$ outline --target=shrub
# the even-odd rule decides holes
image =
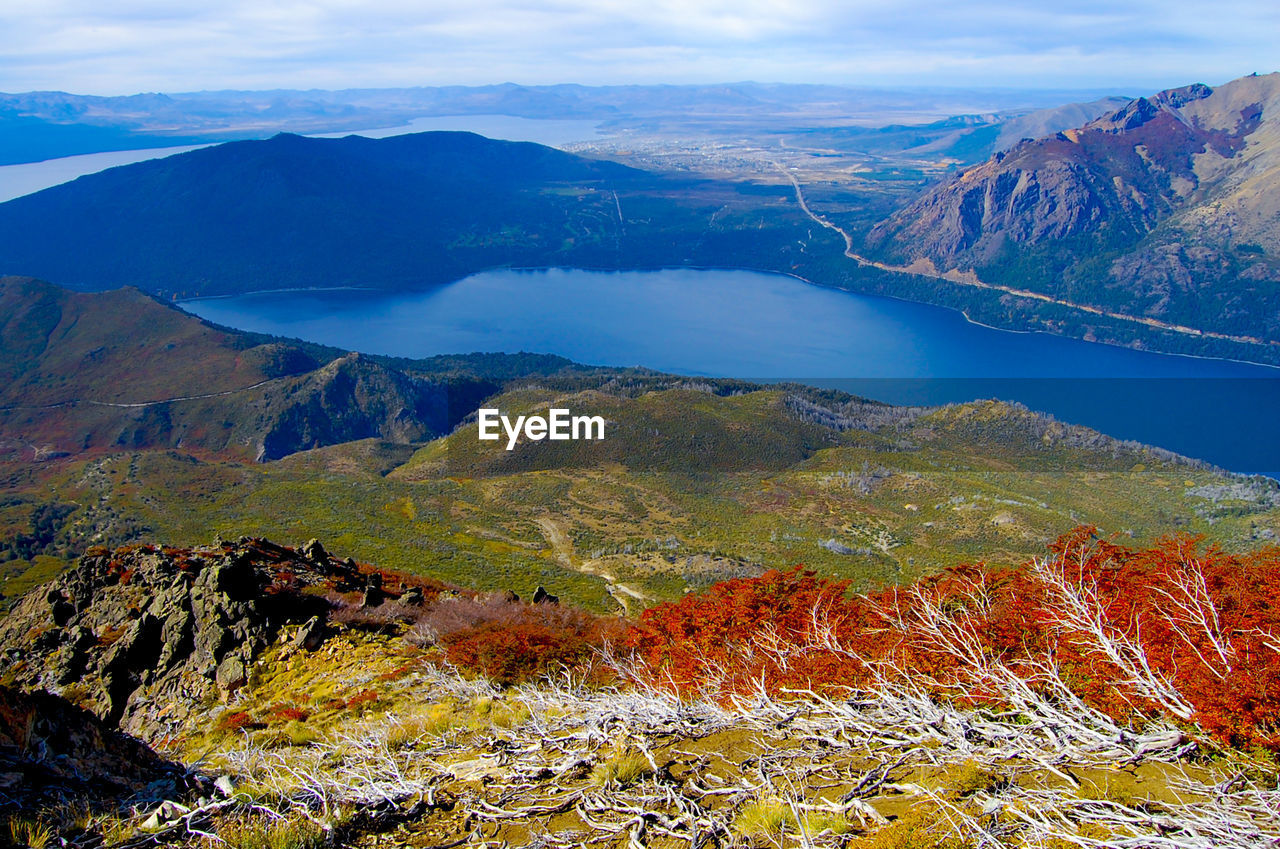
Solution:
[[[705,592],[647,609],[626,636],[625,644],[646,669],[678,689],[692,691],[711,689],[723,696],[753,690],[763,679],[774,692],[789,687],[814,687],[846,679],[859,664],[850,664],[843,651],[825,650],[820,643],[836,634],[847,644],[868,615],[863,603],[846,598],[848,583],[820,578],[813,572],[798,567],[788,572],[771,571],[758,578],[739,578],[713,585]]]
[[[379,695],[375,690],[366,689],[357,694],[346,702],[346,708],[350,709],[357,708],[371,704],[379,700]]]
[[[277,704],[268,709],[268,715],[270,723],[285,723],[293,721],[303,722],[310,718],[310,713],[304,709],[295,706],[282,704]]]
[[[591,773],[590,779],[593,784],[603,786],[612,784],[621,787],[628,787],[653,771],[650,761],[642,754],[616,751],[608,757],[596,764]]]
[[[1020,569],[992,571],[980,565],[959,567],[904,588],[894,588],[870,597],[847,597],[847,583],[821,578],[800,568],[720,583],[701,593],[647,610],[626,636],[637,674],[655,685],[728,699],[761,687],[775,694],[791,689],[861,688],[871,684],[874,670],[892,670],[947,697],[972,705],[1009,706],[998,669],[1016,674],[1048,693],[1058,686],[1119,722],[1139,724],[1158,715],[1192,724],[1231,745],[1280,750],[1280,548],[1233,556],[1188,537],[1169,537],[1148,548],[1136,549],[1099,539],[1093,528],[1079,528],[1054,542],[1049,553]]]
[[[795,820],[788,805],[776,798],[765,798],[753,800],[744,804],[736,814],[732,826],[734,831],[743,837],[752,838],[776,838]]]
[[[513,622],[509,623],[488,623],[451,635],[445,640],[446,656],[450,662],[464,668],[480,672],[496,682],[510,684],[535,678],[555,665],[571,665],[580,660],[587,649],[587,644],[580,636],[572,632],[556,631],[544,624],[533,622]]]
[[[318,825],[306,819],[276,819],[248,818],[236,820],[225,821],[219,825],[217,832],[220,843],[209,842],[211,846],[220,846],[226,849],[317,849],[325,845],[324,833]]]
[[[263,724],[255,720],[248,711],[235,711],[223,714],[216,723],[216,729],[223,732],[232,732],[262,728]]]
[[[617,621],[558,604],[530,604],[497,598],[478,600],[458,600],[435,603],[423,621],[430,624],[443,647],[448,661],[464,669],[481,673],[499,683],[510,684],[535,679],[558,667],[589,668],[596,652],[606,641],[623,631]]]

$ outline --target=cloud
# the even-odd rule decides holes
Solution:
[[[330,88],[516,82],[652,83],[743,80],[861,84],[1061,86],[1103,85],[1154,88],[1197,80],[1215,83],[1255,70],[1274,71],[1274,38],[1280,30],[1280,11],[1273,2],[1224,0],[1207,9],[1188,0],[1081,0],[1077,2],[876,0],[470,0],[465,3],[413,0],[229,0],[218,3],[160,0],[43,0],[17,0],[0,11],[0,88],[10,91],[54,88],[87,93],[121,93],[219,88]]]

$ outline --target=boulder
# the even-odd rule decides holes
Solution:
[[[365,577],[321,564],[286,547],[248,538],[202,551],[133,545],[81,558],[79,563],[49,584],[19,600],[0,622],[0,658],[10,679],[21,689],[74,693],[75,703],[111,725],[147,740],[158,740],[178,731],[185,722],[198,716],[203,702],[229,695],[246,682],[255,659],[279,638],[283,630],[309,624],[304,644],[322,638],[323,626],[309,623],[328,609],[320,594],[302,592],[306,587],[347,585]]]
[[[293,643],[294,647],[308,651],[316,651],[321,647],[325,639],[327,630],[325,622],[321,616],[317,615],[308,620],[300,629]]]
[[[312,538],[305,543],[301,549],[302,555],[312,562],[318,564],[326,564],[329,558],[326,551],[318,539]]]

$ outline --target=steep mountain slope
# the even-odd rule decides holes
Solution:
[[[374,436],[396,441],[418,441],[446,431],[448,424],[448,392],[441,386],[363,357],[313,346],[293,345],[214,328],[133,289],[83,295],[28,278],[0,278],[0,430],[9,444],[18,443],[37,456],[105,449],[170,447],[270,460],[299,450]]]
[[[866,238],[865,253],[884,261],[940,271],[973,271],[984,282],[1026,290],[1107,311],[1229,335],[1272,341],[1280,340],[1280,300],[1274,284],[1280,277],[1280,74],[1242,78],[1214,90],[1198,84],[1139,99],[1080,128],[1020,144],[932,190],[873,229]]]
[[[236,142],[105,171],[0,205],[0,269],[85,290],[132,285],[160,294],[213,294],[298,286],[411,287],[450,281],[480,269],[504,266],[646,267],[723,262],[788,270],[808,241],[810,226],[782,188],[753,194],[733,185],[666,179],[610,162],[587,159],[535,144],[495,141],[468,133],[423,133],[385,138],[311,139],[282,134],[266,141]]]

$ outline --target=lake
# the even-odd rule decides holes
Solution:
[[[894,403],[938,403],[1000,396],[1122,438],[1138,439],[1246,473],[1280,474],[1280,449],[1273,436],[1280,417],[1280,370],[1234,362],[1149,353],[1035,333],[1018,333],[982,327],[951,310],[818,287],[787,276],[746,271],[676,269],[640,273],[552,269],[535,271],[497,270],[425,291],[392,293],[358,290],[288,291],[186,301],[183,308],[208,320],[231,327],[298,338],[352,350],[409,357],[487,351],[555,353],[586,364],[640,366],[681,374],[795,381],[838,388]]]

